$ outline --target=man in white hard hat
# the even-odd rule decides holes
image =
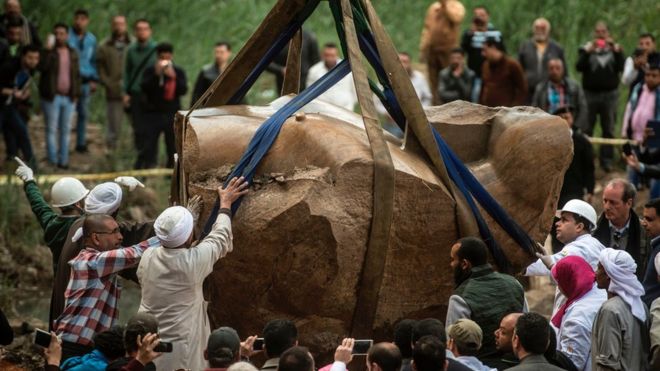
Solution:
[[[77,179],[69,177],[60,178],[51,188],[51,206],[46,202],[35,181],[33,170],[19,159],[15,158],[19,165],[15,173],[24,183],[24,190],[32,210],[44,232],[44,240],[52,254],[53,270],[56,274],[59,258],[67,235],[71,226],[81,215],[83,210],[84,199],[90,191]],[[60,208],[61,214],[56,213],[50,206]]]
[[[530,276],[550,276],[552,267],[556,262],[569,255],[580,256],[595,270],[597,269],[599,254],[606,247],[590,234],[597,222],[597,215],[593,207],[587,202],[578,199],[574,199],[567,202],[562,209],[558,211],[560,219],[556,222],[557,235],[557,239],[566,245],[559,252],[553,255],[544,255],[536,254],[540,258],[525,269],[525,275]],[[557,288],[553,310],[553,317],[561,305],[566,301],[565,297]]]
[[[82,238],[82,218],[72,223],[63,246],[59,261],[60,268],[54,277],[53,292],[50,316],[50,323],[60,316],[65,306],[65,293],[70,277],[71,271],[68,262],[76,257],[84,247]],[[119,177],[113,182],[107,182],[99,184],[92,189],[86,199],[84,215],[106,214],[116,218],[123,198],[123,194],[120,185],[127,186],[131,191],[137,187],[144,187],[138,180],[132,177]],[[142,222],[128,221],[117,221],[122,238],[122,246],[131,246],[154,236],[153,221]],[[137,277],[134,272],[137,268],[133,267],[118,273],[124,278],[137,282]]]
[[[220,210],[211,232],[196,246],[192,246],[194,222],[192,214],[185,208],[178,206],[168,208],[155,220],[154,227],[161,246],[146,251],[139,264],[137,273],[141,287],[141,302],[139,311],[152,314],[158,318],[160,339],[173,343],[173,352],[164,354],[154,361],[158,369],[181,369],[202,370],[206,364],[203,355],[211,331],[202,288],[204,280],[213,270],[214,264],[232,250],[231,209],[232,203],[248,192],[248,183],[242,178],[233,178],[224,189],[218,188],[220,200]]]

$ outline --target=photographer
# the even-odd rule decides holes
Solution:
[[[480,93],[481,83],[482,65],[484,61],[484,56],[482,56],[482,47],[487,38],[491,38],[500,43],[504,46],[504,40],[501,32],[494,27],[489,21],[490,17],[489,11],[484,5],[473,8],[473,18],[469,29],[465,30],[462,36],[460,47],[466,52],[468,60],[467,61],[468,68],[475,72],[476,78],[471,101],[476,102]]]
[[[143,146],[138,147],[138,156],[136,168],[153,168],[157,166],[158,145],[160,134],[164,133],[167,152],[167,167],[173,167],[173,158],[175,152],[173,122],[174,113],[181,108],[180,97],[187,93],[187,84],[185,72],[173,63],[173,46],[168,43],[162,43],[156,46],[157,59],[155,63],[144,71],[142,78],[141,86],[145,101],[145,126],[142,139]]]
[[[587,124],[583,131],[589,136],[593,136],[594,127],[599,115],[603,138],[614,138],[614,129],[616,120],[618,96],[619,75],[623,70],[624,58],[621,46],[614,41],[610,35],[607,25],[603,22],[598,22],[595,26],[593,40],[586,43],[579,51],[579,56],[576,66],[577,71],[582,72],[582,85],[584,90],[588,108],[588,117]],[[601,146],[599,159],[601,166],[606,173],[611,170],[614,152],[611,146]]]
[[[649,127],[649,123],[658,123],[660,119],[660,57],[657,52],[649,55],[649,61],[644,78],[644,82],[636,85],[633,89],[624,117],[623,134],[632,133],[633,139],[642,140],[642,145],[639,151],[639,157],[631,151],[624,149],[626,160],[630,168],[641,175],[653,178],[660,178],[660,147],[656,137],[659,133],[655,133],[653,129]],[[650,198],[655,198],[660,196],[660,183],[654,180],[659,186],[652,185]],[[632,180],[636,180],[635,174],[628,174]]]
[[[623,73],[621,77],[621,82],[625,85],[630,87],[630,94],[632,94],[633,87],[639,83],[644,81],[644,69],[648,61],[647,58],[649,54],[655,52],[656,48],[655,37],[650,33],[644,33],[639,36],[637,48],[635,50],[632,55],[626,58]]]

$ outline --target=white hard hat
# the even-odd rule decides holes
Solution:
[[[588,203],[582,200],[578,199],[572,199],[574,200],[569,200],[559,212],[560,213],[565,212],[569,212],[583,217],[588,220],[591,224],[591,228],[595,228],[597,221],[597,215],[595,209]]]
[[[72,205],[83,199],[90,191],[77,179],[70,177],[64,177],[55,182],[51,189],[51,193],[52,205],[55,207],[63,207]]]

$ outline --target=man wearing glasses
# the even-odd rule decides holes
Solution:
[[[123,270],[137,265],[144,251],[151,247],[159,245],[159,240],[155,237],[130,247],[120,247],[123,239],[119,226],[112,216],[101,214],[86,216],[83,225],[83,241],[85,248],[73,259],[68,262],[71,269],[70,279],[65,294],[65,307],[63,312],[55,322],[54,328],[62,340],[62,361],[74,356],[83,355],[92,350],[92,339],[94,334],[108,329],[115,325],[118,317],[117,305],[121,290],[118,282],[117,273]]]

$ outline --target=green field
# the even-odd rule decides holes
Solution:
[[[91,1],[79,0],[60,0],[56,1],[24,0],[23,7],[28,16],[38,22],[40,34],[45,35],[54,23],[60,21],[71,23],[74,9],[85,6],[91,13],[91,30],[101,40],[109,35],[109,19],[116,14],[125,14],[130,22],[141,17],[151,20],[155,39],[159,41],[171,41],[175,47],[175,59],[186,71],[190,80],[194,79],[200,67],[211,61],[212,45],[219,40],[226,40],[232,43],[236,51],[242,46],[276,0],[196,0],[189,1],[103,0]],[[540,16],[548,18],[552,24],[552,34],[566,49],[569,66],[573,70],[578,47],[589,39],[595,22],[602,19],[610,24],[612,36],[623,45],[627,53],[631,53],[636,44],[637,35],[642,32],[656,29],[660,3],[653,0],[628,0],[624,1],[602,0],[548,0],[544,1],[500,0],[496,1],[462,1],[468,10],[467,18],[471,17],[470,9],[477,4],[486,4],[490,9],[493,23],[502,30],[510,53],[515,53],[521,42],[530,36],[532,20]],[[429,0],[373,0],[374,5],[399,50],[406,51],[417,57],[419,35]],[[331,15],[327,3],[322,2],[316,12],[309,20],[307,28],[316,34],[320,43],[337,40]],[[272,98],[275,91],[268,91],[272,86],[272,77],[267,73],[249,94],[250,103],[262,103]],[[103,121],[102,110],[96,108],[93,119]],[[464,26],[468,26],[469,20],[465,19]]]

